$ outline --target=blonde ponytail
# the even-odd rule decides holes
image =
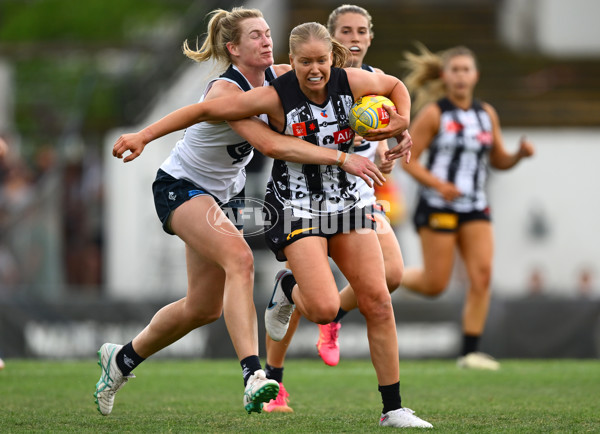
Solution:
[[[441,98],[445,95],[446,91],[442,78],[442,73],[444,69],[448,64],[450,60],[457,56],[469,56],[477,63],[475,55],[472,50],[464,46],[457,46],[439,53],[433,53],[421,43],[416,43],[419,53],[404,52],[406,60],[400,63],[409,69],[409,73],[403,80],[409,90],[413,96],[413,101],[412,108],[413,112],[417,112],[426,104],[437,100]]]
[[[419,53],[404,51],[405,60],[400,63],[410,71],[403,80],[409,91],[413,95],[412,112],[417,112],[426,104],[442,97],[445,93],[444,85],[441,79],[441,75],[443,70],[443,61],[441,56],[433,53],[421,43],[416,43]]]
[[[207,35],[201,47],[194,50],[190,48],[187,40],[183,42],[182,50],[185,55],[196,62],[201,62],[212,59],[225,66],[231,63],[231,57],[226,43],[230,43],[239,44],[241,37],[240,23],[245,19],[252,18],[263,18],[261,11],[257,9],[248,9],[240,7],[236,7],[229,11],[218,9],[214,10],[207,15],[211,17],[208,24]]]
[[[340,43],[333,39],[332,39],[333,65],[335,67],[342,68],[346,65],[351,54],[348,48]]]

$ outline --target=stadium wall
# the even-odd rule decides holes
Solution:
[[[43,302],[35,300],[0,301],[0,349],[4,358],[76,359],[92,358],[103,342],[126,343],[146,325],[158,308],[167,302],[126,302],[73,300],[66,302]],[[600,358],[600,301],[552,299],[540,296],[521,300],[493,300],[487,328],[482,341],[482,350],[501,358]],[[461,318],[462,303],[458,301],[429,301],[401,299],[395,296],[394,303],[397,326],[400,357],[404,359],[453,358],[458,354],[461,342]],[[196,330],[152,358],[236,358],[224,322],[221,317],[216,322]],[[345,318],[340,334],[340,349],[342,358],[368,358],[369,353],[365,322],[357,311],[353,311]],[[303,319],[288,352],[290,357],[305,358],[317,357],[315,346],[318,336],[318,327]],[[264,339],[260,339],[260,354],[264,357]],[[263,322],[259,321],[259,336],[264,336]],[[257,302],[257,312],[262,312],[266,305]]]

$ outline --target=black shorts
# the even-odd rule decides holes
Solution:
[[[446,208],[437,208],[429,206],[425,200],[421,199],[418,204],[417,208],[414,215],[413,222],[417,231],[424,226],[434,231],[452,233],[456,231],[462,223],[479,220],[491,221],[490,211],[488,206],[483,210],[478,210],[470,212],[459,212]]]
[[[230,219],[238,230],[243,229],[243,220],[233,221],[231,216],[236,216],[245,206],[244,193],[244,188],[241,192],[226,203],[222,203],[213,195],[204,188],[184,179],[176,179],[161,169],[158,169],[156,177],[152,185],[155,206],[157,214],[163,226],[163,230],[169,234],[174,235],[170,227],[170,217],[175,209],[188,200],[197,196],[206,195],[213,197],[220,207]]]
[[[283,251],[285,247],[300,239],[311,236],[323,237],[329,239],[335,235],[363,228],[376,230],[376,222],[371,214],[372,210],[370,206],[362,208],[355,207],[346,212],[337,214],[326,214],[320,217],[312,218],[300,218],[291,216],[291,210],[280,210],[281,205],[269,193],[265,199],[265,205],[263,214],[265,218],[264,232],[267,246],[275,253],[277,260],[282,262],[287,260]]]

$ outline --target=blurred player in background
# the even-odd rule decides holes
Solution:
[[[266,378],[258,357],[257,319],[253,298],[254,268],[252,252],[241,234],[243,222],[235,219],[244,206],[245,167],[252,158],[253,149],[249,142],[268,156],[312,163],[333,163],[340,158],[334,150],[316,147],[296,138],[283,136],[271,130],[263,117],[232,122],[190,123],[173,128],[169,132],[190,126],[159,169],[153,187],[156,209],[165,231],[169,234],[178,236],[185,242],[188,279],[187,296],[159,310],[145,329],[125,346],[108,343],[102,345],[99,355],[102,372],[94,393],[99,411],[104,415],[111,414],[115,394],[133,375],[131,371],[150,356],[181,338],[194,329],[214,321],[224,314],[230,336],[241,365],[245,388],[243,403],[247,412],[260,412],[263,403],[277,396],[278,382]],[[198,51],[191,50],[184,42],[184,54],[199,62],[214,59],[228,69],[208,85],[201,100],[208,101],[221,97],[231,97],[265,85],[276,76],[289,70],[289,65],[273,65],[272,44],[269,28],[260,11],[253,9],[235,8],[230,12],[218,9],[212,12],[206,40]],[[119,137],[112,154],[120,159],[127,150],[132,152],[123,159],[127,162],[137,158],[151,139],[147,137],[149,128],[140,132]],[[359,156],[348,156],[342,169],[367,178],[381,176],[372,162]]]
[[[364,8],[353,5],[342,5],[330,13],[328,20],[328,30],[333,38],[351,51],[345,66],[359,68],[382,75],[381,70],[363,63],[373,37],[371,16]],[[403,260],[399,244],[385,214],[383,206],[377,203],[374,189],[358,178],[361,199],[370,204],[371,213],[377,224],[376,230],[383,255],[387,287],[391,293],[400,285],[403,269]],[[284,362],[287,349],[297,328],[301,315],[296,310],[292,316],[286,336],[278,343],[266,335],[266,344],[267,362],[265,366],[266,377],[279,381],[280,389],[278,397],[265,405],[264,410],[275,412],[293,412],[288,403],[289,395],[283,384],[283,376]],[[323,325],[319,324],[319,340],[317,344],[317,350],[320,356],[327,365],[336,366],[339,361],[339,350],[338,337],[342,318],[350,311],[358,307],[352,286],[348,285],[340,293],[341,305],[337,315],[333,322]],[[353,152],[377,162],[382,173],[390,173],[395,164],[394,160],[387,160],[385,153],[389,149],[386,140],[371,142],[356,135],[354,143]],[[388,179],[387,183],[393,182]]]
[[[457,365],[464,368],[496,370],[500,364],[490,356],[478,351],[489,309],[493,251],[493,237],[489,205],[485,190],[488,166],[501,170],[511,169],[523,159],[534,154],[534,146],[523,138],[517,151],[511,154],[504,147],[498,115],[491,105],[474,99],[473,93],[479,77],[475,55],[467,47],[454,47],[438,55],[420,45],[420,54],[406,53],[406,64],[410,71],[405,81],[414,98],[414,111],[422,108],[411,124],[410,131],[414,144],[412,161],[402,167],[421,184],[418,205],[413,219],[421,240],[424,268],[406,268],[402,285],[412,291],[434,297],[446,290],[453,268],[454,254],[456,248],[464,262],[470,283],[466,296],[463,314],[463,346]],[[418,159],[425,150],[429,150],[427,162],[424,166]]]

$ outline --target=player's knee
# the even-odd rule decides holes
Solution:
[[[240,276],[244,277],[248,279],[253,279],[254,273],[254,259],[250,248],[244,248],[235,252],[235,254],[230,257],[225,269],[227,273],[234,273]]]
[[[447,286],[448,282],[444,280],[438,279],[432,279],[427,281],[426,290],[427,295],[432,297],[436,297],[442,294],[445,290]]]
[[[385,319],[393,313],[390,294],[386,292],[381,294],[373,294],[362,297],[358,300],[358,304],[361,314],[367,318],[374,318]]]
[[[490,286],[492,278],[492,272],[485,272],[482,270],[473,281],[471,285],[471,290],[486,296],[490,291]]]
[[[401,284],[403,276],[404,271],[402,266],[397,267],[390,267],[386,268],[386,282],[388,289],[390,293],[396,290]]]
[[[305,316],[311,321],[318,324],[328,324],[332,322],[338,314],[339,310],[339,306],[329,302],[326,306],[322,304],[318,306],[314,306],[310,308],[309,312],[307,312]]]
[[[477,292],[488,293],[490,288],[491,280],[491,266],[483,266],[485,267],[480,267],[477,271],[476,275],[473,277],[472,288],[476,290]]]

